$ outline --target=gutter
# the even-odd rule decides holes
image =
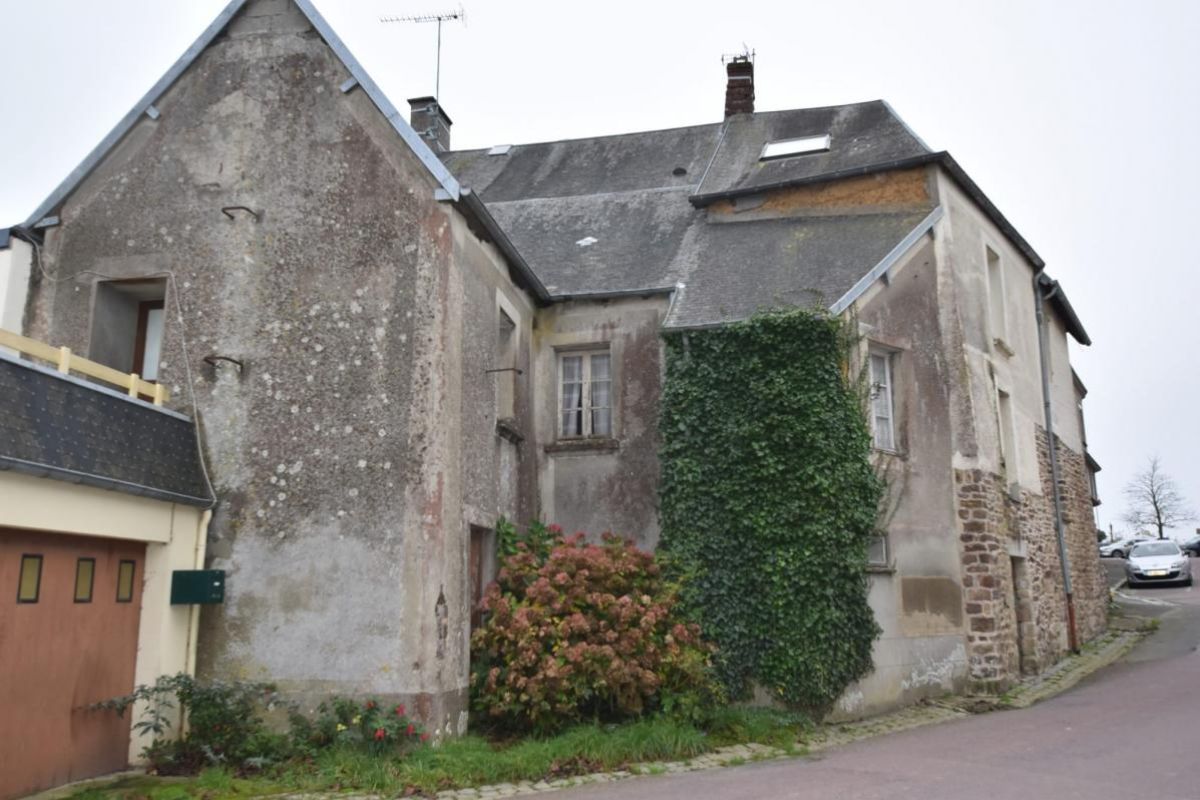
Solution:
[[[1044,307],[1046,301],[1051,300],[1058,291],[1058,285],[1045,276],[1043,267],[1034,274],[1032,287],[1034,292],[1044,416],[1051,470],[1052,488],[1056,537],[1062,572],[1067,613],[1069,648],[1076,654],[1079,650],[1069,556],[1065,539],[1063,516],[1063,503],[1060,488],[1060,471],[1057,449],[1057,442],[1054,430],[1050,381],[1050,370]],[[1049,293],[1042,292],[1044,285],[1049,287]]]

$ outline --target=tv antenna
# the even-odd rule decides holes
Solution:
[[[419,15],[399,16],[387,16],[379,18],[381,23],[420,23],[437,22],[437,48],[434,99],[440,101],[440,64],[442,23],[450,21],[461,21],[465,22],[466,16],[461,4],[457,11],[443,12]]]

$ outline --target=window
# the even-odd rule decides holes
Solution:
[[[892,367],[893,356],[889,353],[870,352],[871,414],[874,444],[877,449],[888,451],[896,451]]]
[[[123,560],[119,563],[116,601],[119,603],[127,603],[132,601],[134,592],[135,562],[131,560]]]
[[[999,255],[990,247],[985,246],[985,254],[988,285],[989,323],[992,340],[1007,350],[1007,317],[1005,291],[1002,262]]]
[[[94,300],[89,358],[123,372],[135,372],[147,381],[157,381],[162,352],[165,323],[164,301],[166,285],[164,280],[99,281]]]
[[[499,317],[496,343],[494,373],[496,382],[495,386],[496,396],[496,413],[498,419],[512,419],[515,415],[515,395],[517,380],[517,338],[516,325],[505,311],[498,310]]]
[[[1000,460],[1001,464],[1009,474],[1010,479],[1014,476],[1017,463],[1011,399],[1010,394],[998,389],[997,396]]]
[[[611,356],[608,350],[594,352],[564,353],[559,355],[559,432],[561,437],[612,437],[612,389]]]
[[[133,361],[133,371],[147,381],[157,382],[160,361],[164,323],[164,302],[160,300],[139,302],[138,315],[138,325],[135,339]]]
[[[90,603],[92,599],[95,569],[95,558],[78,558],[74,594],[74,603]]]
[[[888,541],[886,534],[877,534],[871,538],[868,550],[868,565],[872,567],[885,567],[889,566]]]
[[[37,603],[39,599],[43,556],[39,555],[21,555],[20,570],[18,581],[18,588],[17,603]]]
[[[831,138],[829,134],[822,135],[773,141],[766,144],[760,156],[760,160],[770,160],[818,152],[824,152],[830,149]]]

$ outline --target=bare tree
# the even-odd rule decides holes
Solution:
[[[1135,527],[1154,526],[1157,530],[1159,540],[1165,538],[1164,529],[1196,518],[1196,514],[1190,509],[1172,478],[1162,470],[1158,456],[1150,457],[1147,468],[1136,475],[1126,486],[1124,492],[1128,505],[1124,520]]]

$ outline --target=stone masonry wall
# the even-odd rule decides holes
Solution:
[[[1039,428],[1037,438],[1042,494],[1025,491],[1011,495],[1004,477],[980,470],[955,470],[962,549],[964,599],[970,678],[977,688],[1001,692],[1025,673],[1036,673],[1061,659],[1069,649],[1066,605],[1055,528],[1050,462],[1045,432]],[[1091,498],[1084,457],[1058,442],[1064,524],[1071,570],[1079,643],[1086,642],[1104,631],[1106,625],[1107,589],[1099,562],[1091,510]]]

